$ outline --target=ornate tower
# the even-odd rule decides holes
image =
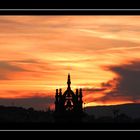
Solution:
[[[82,100],[82,91],[81,87],[78,91],[78,89],[76,89],[76,93],[74,93],[71,89],[71,81],[70,74],[68,74],[67,83],[67,87],[66,91],[62,94],[62,90],[60,88],[58,93],[58,89],[56,89],[55,102],[55,112],[59,115],[70,114],[68,115],[72,114],[76,114],[81,113],[83,112],[82,105],[83,101]]]

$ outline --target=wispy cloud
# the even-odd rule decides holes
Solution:
[[[65,87],[66,83],[67,73],[71,72],[72,80],[72,85],[74,88],[78,86],[85,89],[84,93],[88,103],[94,101],[98,98],[98,104],[101,104],[101,97],[105,96],[109,89],[114,87],[113,82],[107,83],[118,75],[130,81],[130,75],[134,76],[133,81],[137,82],[138,72],[132,69],[132,65],[139,68],[138,63],[132,64],[130,70],[127,65],[125,65],[135,60],[140,60],[140,42],[139,38],[140,34],[140,16],[0,16],[0,86],[0,90],[23,90],[24,88],[27,90],[33,90],[50,89],[52,94],[56,87]],[[121,102],[129,100],[123,95]],[[127,78],[124,74],[129,73]],[[121,66],[127,66],[127,69],[126,69]],[[0,97],[3,97],[2,93],[0,93]],[[10,92],[6,97],[10,96]],[[116,100],[120,100],[118,96]],[[112,66],[112,68],[106,66]],[[91,95],[95,92],[95,95]]]

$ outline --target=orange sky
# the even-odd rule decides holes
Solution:
[[[118,66],[128,64],[132,61],[136,60],[140,60],[140,16],[0,16],[0,98],[18,98],[41,97],[54,97],[56,88],[62,88],[64,92],[66,88],[67,73],[71,73],[72,89],[82,87],[83,89],[102,88],[102,83],[106,83],[114,78],[119,77],[116,73],[105,67],[112,66]],[[126,103],[133,102],[131,99],[120,97],[122,98],[117,98],[104,102],[99,100],[102,97],[106,96],[106,94],[115,88],[116,84],[115,83],[110,87],[106,88],[105,90],[96,92],[83,90],[85,105],[102,105]],[[98,98],[98,101],[94,100]]]

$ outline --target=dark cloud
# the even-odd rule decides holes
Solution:
[[[8,75],[10,73],[15,72],[19,72],[26,71],[26,70],[22,68],[11,64],[10,62],[6,61],[0,61],[0,80],[9,80]]]
[[[106,88],[83,88],[83,91],[90,92],[98,92],[106,90]]]
[[[26,70],[18,66],[16,66],[7,61],[0,61],[0,70],[11,71],[17,72],[22,71],[26,71]]]
[[[46,109],[49,107],[50,107],[50,105],[54,104],[54,98],[49,96],[48,97],[44,97],[34,96],[33,97],[21,98],[13,98],[15,99],[9,98],[0,98],[0,105],[9,106],[13,105],[16,106],[23,107],[27,108],[32,107],[35,109],[39,110]]]
[[[117,86],[117,90],[122,93],[128,96],[136,97],[136,96],[140,97],[140,62],[132,62],[131,64],[120,67],[119,66],[117,67],[112,67],[111,70],[119,75],[120,75],[119,84]]]
[[[106,94],[107,95],[103,97],[99,100],[104,101],[110,100],[121,99],[130,100],[135,102],[139,100],[140,100],[140,61],[133,61],[128,64],[123,65],[119,66],[114,66],[108,67],[108,69],[118,75],[118,78],[113,79],[112,82],[113,83],[117,83],[116,86],[116,88],[112,91]],[[106,83],[102,84],[106,86],[110,86],[109,82],[105,84]]]
[[[15,60],[10,62],[24,63],[37,63],[39,62],[33,59],[26,59],[24,60]]]
[[[6,61],[0,61],[0,80],[9,80],[9,79],[8,75],[14,72],[33,72],[33,71],[22,68],[21,66],[15,65],[15,63],[37,63],[37,61],[29,59],[30,60],[26,59],[28,60],[20,60]]]
[[[115,86],[118,80],[117,78],[112,78],[114,79],[107,81],[109,82],[103,83],[101,83],[101,86],[105,88],[112,88],[114,85],[115,83]]]

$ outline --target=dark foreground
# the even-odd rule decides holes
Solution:
[[[81,118],[74,118],[73,116],[72,120],[70,115],[68,121],[64,118],[62,119],[60,116],[59,122],[55,117],[54,112],[49,110],[45,111],[37,111],[32,108],[27,109],[20,107],[10,107],[0,106],[0,130],[140,130],[140,118],[134,119],[133,119],[125,114],[121,113],[114,113],[114,116],[110,117],[111,116],[104,116],[98,117],[98,118],[92,115],[89,115],[85,113],[83,117]]]

